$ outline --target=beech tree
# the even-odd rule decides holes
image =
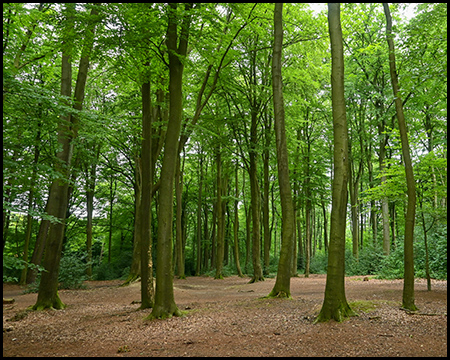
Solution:
[[[281,73],[282,55],[283,26],[282,15],[282,3],[276,3],[274,13],[274,37],[272,73],[273,99],[275,122],[276,145],[278,165],[278,178],[280,186],[280,192],[282,211],[282,241],[276,281],[274,287],[268,297],[290,297],[291,257],[294,241],[295,228],[294,211],[291,188],[289,178],[289,164],[287,146],[286,141],[284,103],[282,89],[282,77]]]
[[[76,114],[61,117],[61,122],[58,129],[58,141],[63,148],[57,153],[56,171],[62,174],[61,178],[53,180],[50,190],[47,210],[50,215],[54,216],[59,220],[50,224],[49,233],[42,265],[46,270],[42,275],[39,287],[38,299],[33,309],[38,310],[49,308],[61,309],[65,307],[58,295],[58,276],[64,230],[68,201],[68,191],[69,187],[68,180],[70,174],[69,170],[73,153],[73,141],[77,137],[79,120]],[[89,57],[94,41],[94,34],[98,9],[93,7],[90,14],[89,24],[86,30],[86,41],[82,50],[74,96],[74,109],[80,111],[82,108],[89,65]],[[72,43],[70,39],[74,24],[75,4],[67,4],[66,9],[66,25],[63,36],[63,48],[61,76],[61,94],[70,99],[72,94],[71,89],[72,74],[71,69]]]
[[[342,33],[340,21],[340,3],[328,3],[328,11],[329,31],[331,44],[332,64],[331,82],[332,88],[333,132],[334,146],[334,174],[332,190],[332,205],[327,277],[324,302],[321,310],[315,322],[323,322],[333,319],[340,322],[345,318],[354,314],[347,302],[345,295],[345,240],[346,218],[348,187],[348,136],[344,92],[344,67]]]
[[[186,55],[188,46],[192,4],[186,4],[184,8],[184,14],[180,17],[177,3],[170,3],[167,11],[168,19],[166,43],[169,55],[169,119],[167,127],[167,133],[164,148],[164,153],[161,171],[159,195],[158,230],[156,279],[155,300],[150,318],[165,318],[174,315],[180,317],[181,313],[174,301],[173,288],[172,241],[173,189],[178,147],[178,140],[181,128],[182,112],[182,84],[184,64],[183,60]],[[181,31],[178,36],[178,27]]]
[[[408,130],[407,130],[402,101],[399,89],[396,66],[394,44],[392,32],[392,20],[388,3],[383,3],[387,23],[386,28],[386,37],[389,49],[389,62],[391,79],[394,97],[396,112],[400,134],[403,159],[405,167],[408,200],[405,221],[404,248],[404,282],[402,303],[404,308],[413,311],[417,309],[414,303],[414,261],[413,246],[416,200],[416,190],[408,138]]]

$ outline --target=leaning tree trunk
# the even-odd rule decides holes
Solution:
[[[47,206],[47,214],[57,217],[58,221],[49,225],[48,236],[45,248],[45,253],[42,265],[46,269],[41,276],[37,302],[32,309],[38,310],[49,308],[61,309],[66,307],[60,299],[57,291],[58,287],[58,279],[59,267],[64,230],[64,224],[66,215],[68,186],[67,180],[61,179],[55,179],[51,184]],[[64,164],[68,167],[72,156],[71,141],[69,134],[70,129],[68,125],[71,121],[70,116],[65,117],[61,117],[61,122],[58,127],[58,141],[61,145],[62,149],[57,155],[57,160],[55,164],[58,171],[62,171],[67,179],[69,173],[60,165]],[[61,78],[61,95],[71,98],[71,83],[72,73],[70,60],[71,48],[71,44],[63,43],[64,48],[62,57]],[[75,5],[67,5],[67,28],[65,29],[67,37],[73,30],[74,25],[73,14],[75,10]]]
[[[387,23],[386,30],[386,36],[389,48],[389,60],[391,80],[392,84],[401,142],[402,152],[405,169],[407,188],[407,210],[405,220],[404,249],[404,283],[402,304],[403,308],[414,311],[417,309],[414,303],[414,273],[413,250],[414,225],[415,221],[416,197],[416,190],[408,139],[408,133],[404,116],[402,100],[399,93],[399,89],[395,59],[394,45],[392,31],[392,21],[388,4],[383,3]]]
[[[58,128],[58,141],[61,145],[62,149],[57,155],[56,170],[64,176],[53,181],[50,190],[48,205],[48,214],[56,217],[58,221],[50,225],[44,258],[42,264],[46,271],[42,273],[37,301],[33,308],[35,310],[41,310],[47,308],[61,309],[65,307],[58,295],[58,278],[68,201],[69,183],[68,185],[69,172],[73,151],[73,142],[78,132],[78,119],[73,114],[62,118]],[[74,19],[75,5],[70,4],[67,8],[68,12],[68,18],[63,48],[61,86],[61,95],[71,97],[71,87],[72,75],[70,59],[72,50],[71,37],[74,30]],[[86,42],[82,50],[75,90],[75,98],[74,109],[80,111],[82,107],[89,64],[89,55],[92,48],[95,28],[95,22],[93,21],[87,26],[86,37]],[[91,10],[91,17],[96,16],[98,12],[95,8]]]
[[[282,241],[276,281],[272,290],[268,296],[271,297],[290,297],[291,260],[294,244],[294,230],[295,224],[293,203],[289,177],[289,164],[287,148],[285,128],[284,103],[282,89],[282,76],[281,72],[282,54],[282,41],[283,37],[282,24],[282,3],[276,3],[274,14],[274,42],[273,53],[272,76],[276,144],[279,182],[282,212]]]
[[[182,113],[182,89],[183,63],[180,58],[185,58],[187,50],[190,22],[190,11],[192,4],[185,4],[185,12],[181,26],[180,40],[178,46],[178,30],[177,3],[170,3],[168,11],[168,26],[166,43],[169,55],[169,118],[160,178],[158,224],[157,247],[156,288],[154,306],[149,318],[164,318],[182,315],[174,301],[173,282],[172,249],[172,226],[173,204],[173,189],[178,150],[178,144],[181,127]]]
[[[333,319],[340,322],[346,317],[354,315],[347,302],[345,294],[345,239],[346,217],[348,190],[348,136],[344,92],[344,68],[341,25],[340,20],[340,3],[328,3],[328,16],[332,61],[332,73],[331,77],[332,89],[333,134],[334,144],[334,175],[332,187],[332,199],[331,222],[327,276],[324,302],[321,310],[315,322],[324,322]]]

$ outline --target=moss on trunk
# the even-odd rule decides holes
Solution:
[[[42,297],[42,296],[39,298],[34,306],[30,307],[30,309],[39,311],[41,310],[48,309],[61,310],[66,308],[66,306],[61,300],[59,296],[58,291],[54,296],[50,297]]]

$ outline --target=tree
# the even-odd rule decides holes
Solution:
[[[328,267],[324,302],[321,310],[315,322],[325,322],[333,319],[339,322],[346,318],[355,314],[348,305],[345,294],[345,237],[348,188],[348,136],[344,92],[344,67],[342,37],[342,32],[340,22],[340,3],[328,3],[328,15],[332,60],[332,72],[331,76],[332,94],[333,128],[334,150],[334,173],[332,193],[331,225],[328,258]]]
[[[35,310],[41,310],[47,308],[63,309],[65,306],[60,299],[58,293],[58,275],[68,202],[68,193],[69,187],[68,180],[73,151],[73,142],[78,132],[78,119],[76,114],[61,117],[58,132],[58,141],[63,148],[57,155],[56,170],[64,177],[53,180],[49,195],[48,210],[49,215],[55,216],[59,221],[51,223],[42,266],[47,270],[42,274],[37,301],[33,308]],[[74,96],[75,98],[74,109],[80,111],[82,107],[89,64],[89,56],[94,42],[95,18],[98,14],[97,8],[93,7],[91,11],[90,20],[86,33],[86,41],[82,50]],[[72,45],[70,38],[74,24],[75,4],[69,4],[66,8],[67,25],[64,32],[61,78],[61,95],[71,98],[71,67]]]
[[[140,222],[141,242],[141,249],[140,253],[141,259],[141,309],[152,307],[153,303],[153,270],[151,254],[151,215],[152,193],[153,182],[152,173],[152,162],[151,158],[152,150],[152,133],[151,124],[152,126],[151,111],[150,83],[147,79],[142,85],[141,91],[142,97],[142,130],[143,134],[142,147],[142,192],[140,204],[140,214],[141,218]]]
[[[402,302],[403,308],[413,311],[417,310],[414,301],[414,262],[413,245],[416,202],[416,190],[413,169],[409,147],[408,132],[404,115],[402,101],[399,89],[396,66],[394,44],[392,32],[392,20],[388,3],[383,3],[387,23],[386,30],[386,37],[389,49],[389,58],[390,72],[393,91],[396,111],[401,140],[401,145],[406,177],[408,202],[407,203],[407,210],[405,220],[404,249],[404,282]]]
[[[294,210],[290,183],[289,178],[289,161],[286,140],[284,112],[284,104],[282,88],[282,76],[281,72],[282,56],[283,27],[282,18],[282,3],[276,3],[274,13],[274,36],[272,72],[273,100],[275,120],[275,128],[278,170],[278,178],[279,182],[282,211],[282,241],[276,281],[274,287],[268,297],[290,297],[291,258],[294,242],[295,227]]]
[[[170,3],[168,9],[168,20],[166,44],[169,56],[169,115],[160,180],[158,224],[157,247],[156,284],[154,307],[148,318],[167,318],[173,315],[180,316],[181,312],[175,304],[173,290],[172,242],[173,187],[178,150],[178,140],[181,128],[182,112],[182,81],[184,65],[183,61],[186,56],[190,30],[192,4],[185,4],[184,13],[180,22],[178,12],[178,7],[176,3]],[[180,35],[177,34],[179,25],[181,29]]]

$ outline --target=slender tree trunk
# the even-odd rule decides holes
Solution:
[[[158,224],[157,247],[156,288],[154,306],[149,318],[164,318],[182,315],[174,301],[172,255],[172,226],[173,204],[173,191],[175,171],[177,163],[178,146],[182,116],[182,87],[183,65],[182,58],[186,57],[191,17],[190,12],[193,4],[185,4],[185,11],[181,25],[180,41],[178,45],[178,28],[177,3],[169,3],[168,8],[168,25],[166,43],[169,55],[169,118],[165,142],[163,159],[160,178]]]
[[[114,200],[117,184],[116,180],[114,178],[112,173],[110,176],[110,196],[109,223],[109,229],[108,250],[108,264],[111,263],[112,248],[112,244],[113,222],[113,208]]]
[[[87,213],[86,236],[87,264],[86,273],[89,279],[92,277],[92,248],[93,226],[93,220],[94,198],[95,186],[96,174],[97,162],[99,157],[100,151],[100,146],[96,145],[93,145],[93,152],[95,152],[95,162],[89,166],[90,165],[86,164],[86,203]]]
[[[28,271],[28,264],[29,244],[31,236],[32,228],[33,217],[29,214],[27,216],[27,222],[25,239],[23,260],[25,261],[25,266],[22,271],[19,283],[22,285],[26,284],[26,280]],[[28,210],[29,212],[33,209],[34,193],[34,189],[36,181],[36,173],[40,152],[39,148],[36,144],[34,152],[33,170],[32,174],[30,188],[28,199]],[[40,140],[40,129],[35,137],[38,144]]]
[[[261,242],[260,221],[260,194],[259,185],[257,177],[257,158],[256,149],[255,149],[257,140],[256,127],[256,120],[257,114],[253,109],[252,112],[251,141],[252,146],[250,153],[250,171],[249,175],[250,179],[251,195],[251,205],[252,227],[252,252],[253,276],[250,282],[264,281],[260,257]]]
[[[269,145],[267,140],[266,142],[266,149],[263,155],[264,180],[263,195],[263,222],[264,236],[263,240],[264,254],[264,258],[263,275],[269,275],[270,250],[271,236],[270,232],[269,223],[269,150],[268,152]]]
[[[404,282],[402,304],[404,308],[413,311],[417,309],[414,303],[414,276],[413,247],[414,229],[416,205],[416,190],[408,139],[408,131],[406,125],[406,121],[404,116],[402,100],[399,93],[399,89],[395,59],[395,54],[392,30],[392,21],[388,4],[383,3],[387,23],[386,30],[386,36],[389,48],[389,58],[390,72],[399,129],[402,148],[402,152],[405,169],[407,188],[407,210],[405,220],[404,249]]]
[[[272,75],[273,97],[275,121],[275,128],[278,171],[282,212],[282,240],[276,282],[268,297],[290,297],[291,255],[293,250],[295,238],[295,226],[294,209],[291,188],[289,178],[289,162],[286,141],[284,111],[284,104],[282,88],[282,76],[281,72],[282,62],[282,41],[283,37],[282,22],[282,3],[275,3],[274,20],[274,41],[273,54]]]
[[[243,277],[244,276],[241,270],[239,254],[239,228],[238,199],[239,195],[238,184],[238,164],[236,164],[235,173],[235,189],[234,212],[234,223],[233,232],[234,238],[233,251],[236,265],[236,269],[239,277]]]
[[[216,180],[217,188],[216,186],[217,200],[216,206],[217,210],[217,241],[216,264],[216,272],[214,278],[217,279],[223,279],[223,275],[222,273],[223,269],[224,253],[224,237],[225,233],[224,224],[225,226],[224,217],[225,215],[223,211],[222,200],[223,187],[222,170],[222,165],[220,143],[216,149],[216,161],[217,169]]]
[[[143,114],[142,121],[142,150],[141,154],[142,162],[141,166],[142,176],[142,189],[140,217],[141,248],[140,252],[141,262],[141,309],[149,308],[153,306],[154,289],[153,288],[153,268],[151,252],[151,220],[152,188],[153,183],[152,174],[152,129],[151,106],[151,101],[150,82],[147,81],[142,84],[141,90],[142,100],[142,110]]]
[[[359,164],[357,173],[354,168],[354,163],[351,148],[349,144],[349,157],[351,161],[349,164],[349,188],[350,196],[351,212],[352,234],[352,251],[354,259],[358,259],[359,255],[359,218],[358,213],[359,207],[358,203],[359,185],[361,175],[362,171],[362,160]]]
[[[328,17],[330,38],[331,42],[332,70],[331,80],[332,86],[333,137],[334,141],[334,175],[332,187],[332,200],[331,223],[327,276],[324,302],[321,310],[315,322],[325,322],[333,319],[339,322],[345,318],[354,315],[347,302],[345,294],[345,239],[346,217],[348,190],[348,136],[344,92],[344,66],[342,40],[342,33],[340,19],[340,3],[328,3]]]
[[[129,274],[127,278],[121,286],[126,286],[137,279],[141,276],[141,224],[140,226],[141,220],[141,205],[142,189],[141,182],[142,184],[141,173],[141,160],[137,152],[134,157],[135,162],[134,173],[134,196],[135,200],[134,209],[134,223],[133,246],[133,257],[131,265]]]
[[[246,273],[249,273],[249,264],[251,248],[251,221],[252,213],[251,206],[252,205],[248,206],[244,203],[246,218],[246,256],[245,260],[244,269]]]
[[[323,199],[321,200],[321,204],[323,215],[323,219],[324,237],[324,247],[326,253],[328,250],[328,235],[327,231],[328,226],[326,210],[325,203]]]
[[[311,210],[310,212],[311,206],[311,202],[309,198],[310,194],[308,189],[310,185],[307,185],[306,195],[305,214],[305,274],[304,274],[306,278],[308,278],[310,273],[311,246]]]
[[[197,255],[196,274],[198,277],[201,273],[201,263],[202,241],[201,221],[202,199],[203,173],[203,156],[202,149],[200,146],[199,157],[199,172],[198,177],[199,181],[198,190],[197,213]]]
[[[389,211],[388,198],[384,196],[381,200],[382,219],[383,251],[384,255],[388,256],[390,252],[389,220]],[[383,174],[386,167],[385,162],[386,154],[387,136],[388,135],[384,134],[385,128],[385,120],[377,120],[378,124],[379,134],[381,138],[380,142],[379,155],[379,164],[380,172],[382,175],[380,180],[382,186],[387,180],[386,176]],[[377,118],[379,115],[382,111],[382,106],[380,102],[376,102],[375,105],[377,109]]]
[[[177,163],[175,175],[175,187],[176,209],[176,236],[175,240],[176,262],[176,274],[179,279],[185,279],[185,268],[183,252],[183,238],[182,215],[182,205],[183,177],[181,173],[181,155],[178,151],[177,159]]]

